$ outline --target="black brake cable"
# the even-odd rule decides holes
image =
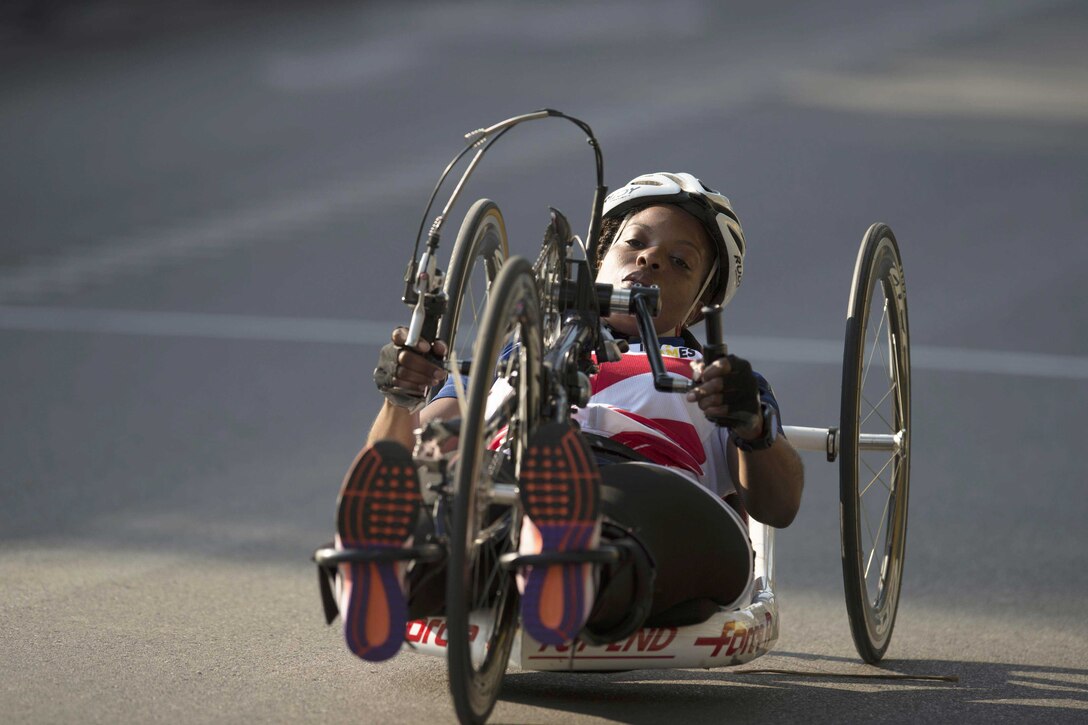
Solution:
[[[422,216],[413,251],[405,276],[405,292],[403,300],[409,303],[412,298],[419,254],[419,246],[434,202],[444,182],[452,170],[467,153],[480,145],[480,141],[478,140],[469,144],[452,159],[441,174],[430,196]],[[500,138],[510,129],[506,128],[489,140],[477,157],[477,160]]]
[[[431,194],[423,214],[416,238],[412,256],[406,271],[404,301],[414,303],[414,284],[417,270],[420,242],[435,200],[442,186],[452,170],[471,150],[479,148],[477,154],[463,175],[451,198],[451,203],[473,170],[491,146],[513,127],[525,121],[551,117],[563,118],[577,125],[587,136],[587,141],[594,149],[597,186],[595,190],[588,234],[587,258],[594,272],[596,267],[595,253],[597,236],[600,228],[603,202],[607,189],[604,185],[603,166],[603,155],[598,141],[587,123],[556,110],[544,108],[538,111],[513,117],[490,128],[506,125],[493,136],[488,135],[489,129],[479,129],[466,134],[470,142],[448,164],[440,176]],[[432,224],[431,238],[427,242],[437,247],[438,233],[446,215],[438,216]]]

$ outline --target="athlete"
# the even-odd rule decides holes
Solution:
[[[603,540],[625,552],[618,565],[561,564],[530,567],[519,576],[522,627],[542,644],[563,644],[579,637],[594,644],[620,640],[642,626],[679,626],[707,620],[719,607],[743,606],[751,596],[753,563],[745,516],[775,527],[787,527],[798,512],[803,485],[801,460],[782,432],[778,404],[768,382],[735,354],[703,365],[701,346],[690,330],[706,304],[727,304],[741,283],[745,245],[742,228],[727,199],[688,173],[654,173],[638,177],[606,197],[598,251],[598,280],[620,287],[658,285],[661,311],[654,320],[667,370],[697,382],[687,396],[655,391],[634,317],[614,312],[606,321],[615,336],[628,340],[629,349],[618,362],[604,362],[591,380],[591,402],[576,412],[574,425],[544,424],[530,439],[519,488],[526,515],[521,524],[520,551],[526,553],[595,548]],[[398,327],[380,356],[375,379],[386,398],[372,426],[366,444],[345,478],[338,503],[336,547],[403,546],[420,534],[415,517],[420,494],[411,454],[416,428],[431,421],[460,415],[451,381],[420,411],[425,392],[445,379],[444,369],[425,356],[444,357],[447,351],[442,340],[405,347],[406,330]],[[407,619],[425,616],[441,608],[441,577],[420,575],[427,567],[372,563],[340,565],[337,602],[349,648],[365,660],[384,660],[400,650]],[[750,424],[726,428],[716,421],[743,414]],[[552,474],[560,460],[568,475]]]

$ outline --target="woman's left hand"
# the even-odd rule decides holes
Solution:
[[[693,363],[696,385],[687,395],[687,401],[697,402],[706,417],[719,425],[729,426],[739,437],[751,441],[762,435],[763,423],[758,384],[749,362],[734,355],[728,355],[707,365],[700,362]]]

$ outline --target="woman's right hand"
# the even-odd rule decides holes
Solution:
[[[413,347],[405,347],[408,331],[406,327],[397,327],[392,331],[391,342],[381,349],[377,366],[374,372],[374,380],[380,392],[394,405],[416,411],[426,402],[427,391],[432,387],[444,383],[447,374],[443,364],[447,351],[447,345],[442,341],[429,342],[422,339]]]

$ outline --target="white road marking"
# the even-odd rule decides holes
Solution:
[[[698,36],[711,20],[712,3],[705,0],[674,0],[666,6],[655,2],[633,4],[625,0],[608,0],[587,4],[557,5],[542,4],[531,7],[492,1],[453,5],[441,2],[406,10],[400,9],[384,19],[370,8],[355,20],[359,40],[303,52],[279,52],[269,56],[262,65],[262,81],[272,89],[297,93],[364,87],[401,80],[395,76],[415,71],[466,44],[479,44],[482,17],[489,28],[517,28],[516,44],[524,50],[578,49],[606,38],[621,38],[630,44],[653,35],[657,42],[678,42]]]
[[[1032,678],[1044,680],[1077,684],[1088,687],[1088,673],[1074,673],[1055,671],[1030,671],[1016,670],[1008,673],[1010,677]]]
[[[65,250],[12,268],[0,269],[0,302],[29,302],[58,291],[73,291],[93,283],[131,275],[145,274],[177,261],[218,256],[251,244],[265,244],[286,238],[301,237],[304,229],[319,220],[334,218],[337,213],[356,211],[364,205],[374,208],[407,195],[420,198],[428,184],[433,184],[436,175],[433,168],[409,164],[388,173],[367,175],[296,195],[291,195],[204,219],[197,223],[140,232],[81,249]]]
[[[1025,67],[1021,64],[977,63],[929,58],[879,73],[840,73],[806,70],[797,75],[788,94],[791,99],[807,105],[846,111],[880,113],[897,117],[971,117],[1024,119],[1043,122],[1078,123],[1088,119],[1088,78],[1078,69],[1056,66],[1052,68]]]
[[[935,370],[947,372],[969,372],[1065,379],[1088,379],[1088,356],[1078,356],[919,345],[911,345],[911,367],[916,370]],[[842,364],[843,347],[840,341],[773,337],[731,336],[730,344],[734,349],[750,351],[750,357],[763,361],[779,363]]]
[[[305,228],[344,212],[379,208],[384,201],[423,197],[435,180],[438,168],[398,163],[394,168],[368,171],[358,177],[338,180],[322,188],[299,191],[197,221],[136,231],[130,235],[62,250],[10,268],[0,267],[0,303],[40,303],[58,291],[70,292],[98,283],[143,274],[194,258],[223,255],[248,246],[301,237]],[[702,119],[740,111],[781,84],[789,85],[797,55],[806,55],[812,67],[835,66],[850,58],[859,63],[852,28],[844,28],[836,36],[821,32],[806,36],[802,46],[797,39],[787,39],[788,49],[762,43],[760,52],[693,85],[681,83],[659,90],[649,108],[640,102],[635,109],[614,104],[585,109],[577,114],[590,121],[602,143],[615,144],[626,138],[648,136],[683,119]],[[923,12],[916,8],[896,10],[879,22],[881,55],[917,46],[936,36],[954,34],[968,26],[972,32],[1054,4],[1056,0],[1024,0],[980,14],[981,0],[961,0],[950,3],[939,3]],[[269,74],[287,88],[310,82],[318,86],[352,83],[369,73],[367,64],[387,46],[334,49],[318,55],[281,56],[270,64]],[[531,168],[535,162],[555,159],[558,142],[513,145],[489,163],[489,170]],[[456,151],[459,134],[452,128],[440,158]],[[695,1],[687,10],[688,22],[698,22],[701,4]],[[713,67],[720,50],[716,46],[706,54],[707,67]],[[470,17],[473,33],[478,27],[474,16],[460,8],[454,12],[459,18]],[[389,63],[416,62],[398,56]],[[563,140],[562,150],[577,148]],[[728,109],[723,109],[722,98],[728,98]],[[684,25],[674,29],[683,35]]]
[[[184,337],[335,344],[381,345],[387,343],[394,325],[389,323],[330,319],[273,317],[244,315],[35,307],[0,307],[0,328],[10,330],[136,335],[164,337]]]
[[[53,332],[208,338],[215,339],[357,345],[382,345],[388,341],[390,332],[397,323],[387,321],[278,317],[209,313],[193,313],[16,306],[0,306],[0,329],[12,331]],[[975,373],[1076,380],[1088,380],[1088,356],[1081,356],[915,345],[911,349],[912,369],[917,370]],[[842,343],[832,340],[754,336],[731,336],[730,343],[735,350],[743,349],[748,357],[764,363],[842,365]]]
[[[281,53],[269,58],[264,67],[264,80],[270,87],[288,91],[324,90],[386,82],[395,74],[415,70],[426,58],[414,47],[405,43],[402,37],[385,37],[358,44],[330,49],[308,54]]]
[[[1001,699],[984,699],[967,701],[971,703],[1001,705],[1015,705],[1041,707],[1072,710],[1088,710],[1088,702],[1083,700],[1067,698],[1044,698],[1034,699],[1012,698],[1003,698]]]

